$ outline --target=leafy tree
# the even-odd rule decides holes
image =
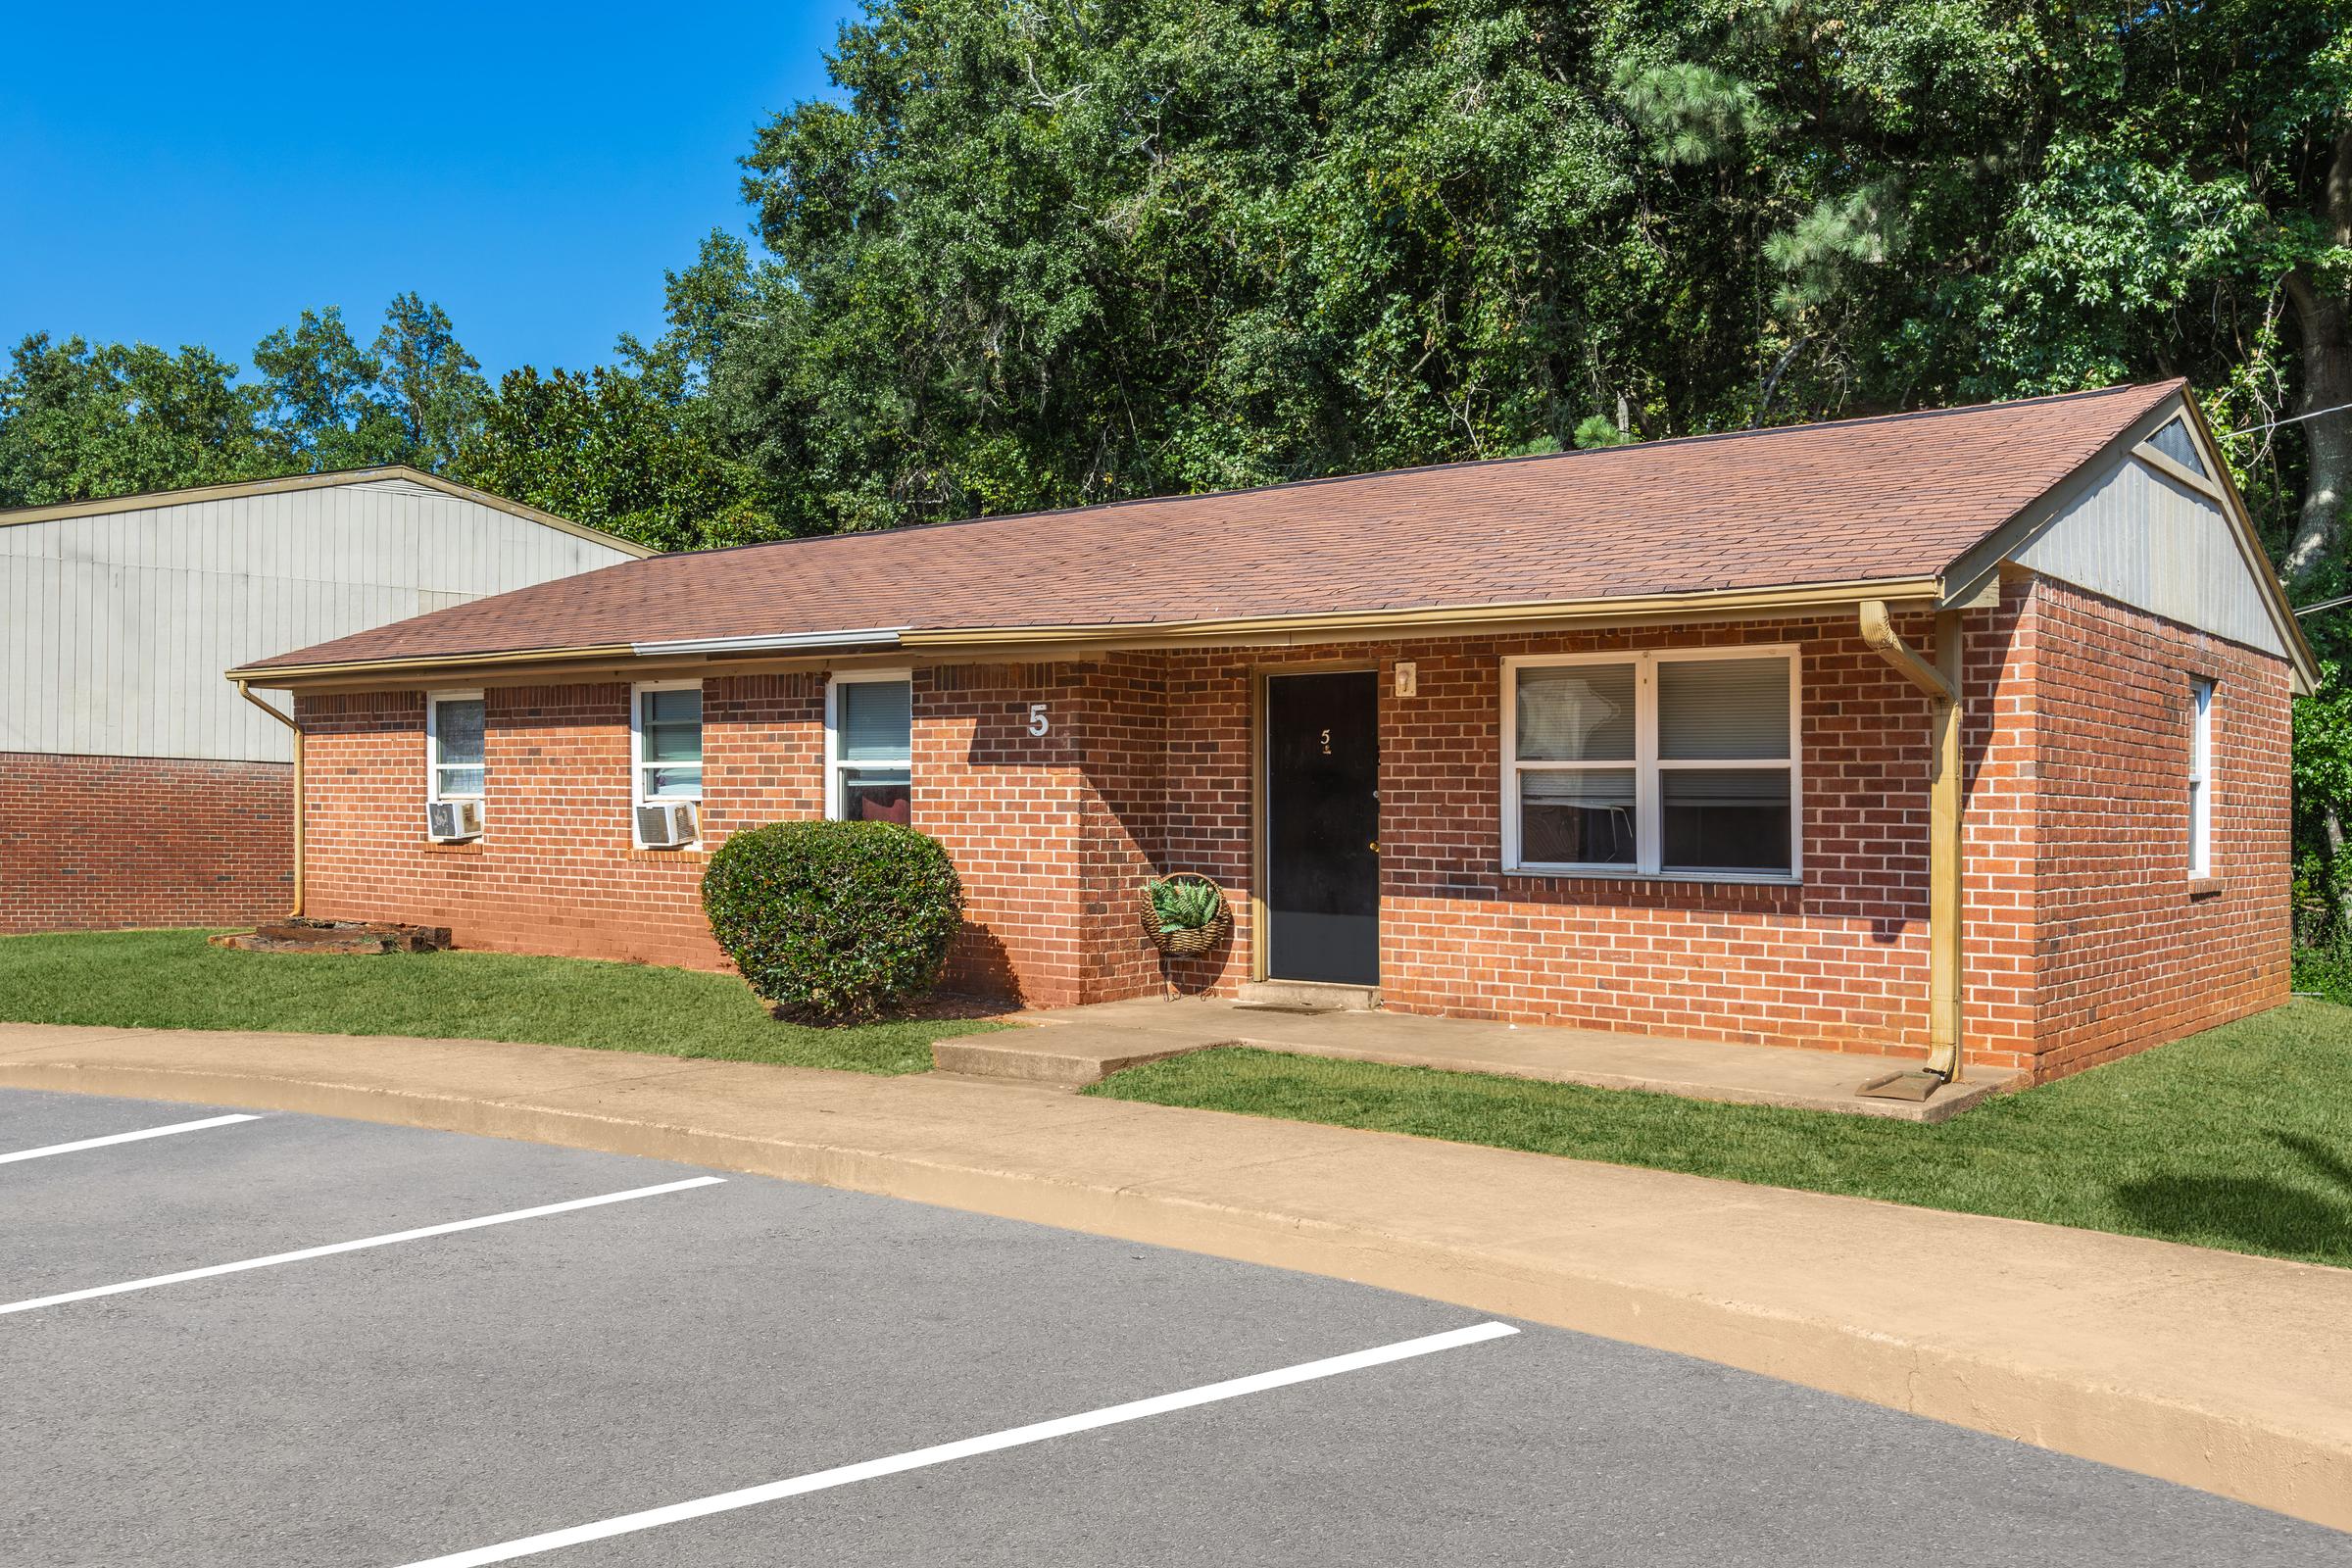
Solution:
[[[753,265],[748,244],[740,238],[715,229],[702,240],[697,259],[686,270],[665,272],[665,331],[649,347],[625,332],[617,342],[621,361],[670,402],[682,404],[705,393],[737,322],[745,320],[752,308]]]
[[[200,347],[183,347],[176,355],[146,344],[92,346],[76,336],[56,344],[45,332],[28,335],[13,350],[10,370],[0,377],[0,506],[44,505],[252,477],[278,471],[256,429],[256,398],[236,385],[238,367],[219,360]]]
[[[490,392],[476,360],[457,341],[451,319],[442,307],[410,291],[395,296],[385,311],[385,322],[373,343],[378,406],[396,421],[404,447],[401,460],[435,472],[445,467],[480,422]]]
[[[1430,4],[1025,6],[945,0],[918,8],[883,3],[843,30],[833,69],[844,100],[805,103],[762,127],[746,165],[767,259],[730,271],[706,329],[718,438],[757,466],[795,527],[842,527],[1269,480],[1559,445],[1624,395],[1642,436],[2031,393],[2185,371],[2230,418],[2310,395],[2352,343],[2324,301],[2343,295],[2352,165],[2338,174],[2352,0],[2229,0],[2094,15],[2049,0],[1608,0],[1572,10],[1492,0]],[[2253,492],[2282,549],[2332,524],[2328,423],[2273,442]]]
[[[648,378],[604,366],[587,372],[519,370],[508,373],[450,468],[452,478],[664,550],[705,548],[773,536],[774,521],[760,506],[750,470],[714,451],[688,414]]]
[[[253,363],[264,378],[260,387],[265,430],[288,471],[335,470],[408,461],[412,448],[400,423],[378,395],[384,364],[356,345],[344,324],[339,307],[328,307],[321,312],[303,311],[295,327],[275,329],[256,346]]]
[[[298,472],[409,463],[438,470],[480,421],[488,390],[475,362],[457,341],[446,313],[410,292],[393,299],[371,351],[357,346],[336,307],[303,311],[295,324],[270,332],[254,349],[255,380],[241,380],[239,368],[194,346],[172,354],[146,344],[93,346],[76,336],[58,344],[43,332],[23,339],[0,382],[0,506],[44,504]]]

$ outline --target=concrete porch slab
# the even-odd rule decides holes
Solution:
[[[1369,1011],[1278,1012],[1220,1000],[1146,998],[1022,1015],[1029,1027],[935,1043],[935,1064],[943,1072],[1077,1089],[1129,1067],[1212,1047],[1239,1045],[1304,1055],[1479,1073],[1932,1123],[1941,1122],[2017,1084],[2022,1075],[2009,1069],[1977,1068],[1923,1102],[1860,1098],[1857,1088],[1906,1063],[1882,1056]]]

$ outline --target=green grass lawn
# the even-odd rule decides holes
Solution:
[[[1331,1061],[1237,1048],[1201,1053],[1131,1069],[1087,1092],[1111,1098],[1364,1128],[2150,1237],[2352,1267],[2352,1007],[2308,1000],[2082,1074],[2002,1098],[1939,1127],[1421,1069]]]
[[[352,956],[243,953],[210,947],[202,931],[161,930],[0,938],[0,1020],[212,1030],[232,1029],[488,1039],[894,1074],[929,1070],[932,1040],[994,1026],[975,1019],[921,1019],[835,1029],[776,1022],[741,981],[729,976],[647,965],[466,952]]]

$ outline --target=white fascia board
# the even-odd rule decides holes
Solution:
[[[906,626],[790,634],[746,636],[632,643],[633,652],[640,657],[680,654],[716,654],[871,646],[896,647]]]

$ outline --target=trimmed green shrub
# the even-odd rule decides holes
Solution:
[[[734,834],[712,855],[703,885],[703,901],[713,934],[756,993],[783,1015],[824,1021],[865,1020],[913,1001],[935,987],[961,920],[960,881],[939,841],[904,825],[877,821],[798,821],[766,825]]]

